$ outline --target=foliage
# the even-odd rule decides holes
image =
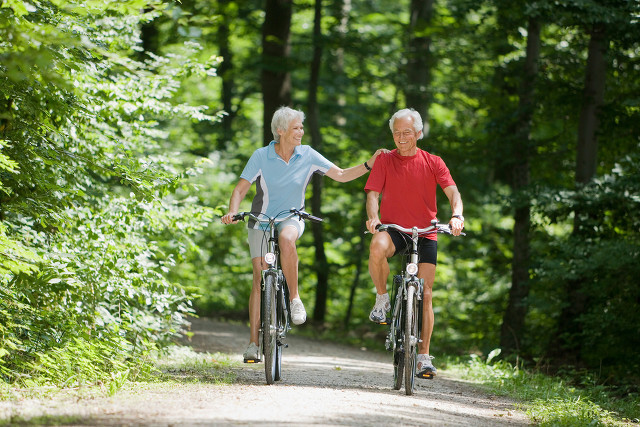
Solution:
[[[640,413],[637,393],[619,395],[611,388],[599,385],[583,372],[553,377],[534,370],[528,370],[510,364],[503,360],[497,360],[500,350],[494,350],[484,359],[472,354],[468,360],[449,361],[446,370],[483,385],[494,393],[510,396],[520,402],[518,406],[526,410],[527,414],[536,425],[563,426],[602,425],[627,425],[628,420],[638,418]],[[575,379],[581,382],[576,384]]]
[[[600,370],[602,377],[625,378],[630,382],[637,381],[637,372],[640,362],[635,349],[639,344],[636,328],[640,318],[631,301],[637,301],[640,296],[640,291],[637,286],[637,278],[640,273],[639,262],[640,199],[637,195],[640,190],[640,157],[635,153],[624,157],[608,174],[577,190],[557,192],[552,190],[540,191],[538,207],[547,223],[554,224],[569,220],[576,214],[583,219],[580,232],[556,238],[546,246],[547,255],[541,254],[537,269],[538,285],[548,300],[564,300],[558,293],[560,282],[581,282],[581,289],[587,308],[584,314],[576,321],[583,325],[579,334],[575,336],[565,336],[564,339],[577,343],[582,358],[591,366],[602,366]],[[545,314],[552,317],[556,316],[561,304]]]
[[[51,384],[62,387],[72,384],[104,382],[117,389],[127,377],[132,378],[145,366],[145,355],[157,345],[165,345],[180,331],[192,309],[193,290],[168,279],[169,272],[186,253],[196,249],[190,237],[210,220],[211,212],[180,193],[198,168],[185,168],[187,159],[166,150],[169,134],[162,125],[170,121],[214,121],[206,106],[192,106],[172,100],[183,78],[193,75],[214,76],[215,58],[199,59],[197,44],[187,44],[180,53],[138,61],[131,56],[139,44],[139,26],[159,15],[164,7],[161,1],[49,2],[26,2],[14,0],[0,3],[0,104],[1,136],[0,177],[0,251],[3,255],[0,270],[0,370],[4,381],[22,384]]]
[[[3,0],[0,4],[0,370],[6,382],[26,378],[37,358],[69,348],[77,337],[109,343],[106,349],[95,348],[95,354],[128,355],[120,369],[135,371],[146,350],[168,342],[194,310],[204,314],[246,318],[251,275],[244,227],[223,225],[211,219],[226,213],[229,196],[249,155],[262,144],[259,47],[264,13],[260,1],[219,1],[165,2],[158,0],[89,1]],[[638,138],[640,126],[637,24],[638,2],[561,0],[526,2],[450,0],[434,4],[433,20],[425,30],[431,38],[429,134],[419,145],[446,160],[465,202],[466,238],[440,240],[434,304],[436,323],[431,347],[437,352],[486,354],[498,345],[511,282],[513,210],[525,202],[532,205],[530,287],[524,336],[519,337],[519,357],[547,363],[557,337],[576,344],[576,367],[599,373],[599,383],[638,384],[637,328],[638,274]],[[404,94],[409,1],[323,2],[323,57],[318,96],[322,144],[317,150],[343,168],[364,162],[377,147],[393,148],[386,121],[394,110],[405,106]],[[340,330],[352,339],[379,334],[366,318],[375,294],[367,272],[368,239],[363,234],[365,177],[341,185],[323,177],[322,217],[329,276],[327,311],[322,329]],[[605,28],[608,43],[605,100],[598,114],[598,176],[584,188],[574,188],[575,155],[589,41],[593,28]],[[311,35],[313,1],[295,2],[289,62],[294,107],[305,110],[314,40]],[[535,85],[530,140],[525,143],[514,136],[530,18],[542,23],[540,57]],[[315,290],[312,232],[300,239],[300,291],[310,312]],[[564,284],[578,281],[586,309],[574,321],[581,331],[567,333],[557,319],[569,302]],[[530,150],[530,185],[514,194],[509,187],[514,161],[523,148]],[[439,192],[439,216],[442,221],[450,214],[445,197]],[[577,214],[582,231],[571,232]],[[241,208],[248,208],[251,192]]]

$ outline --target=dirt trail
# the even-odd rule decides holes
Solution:
[[[11,415],[25,417],[48,416],[44,424],[78,426],[83,425],[214,426],[259,424],[264,425],[364,426],[368,425],[451,426],[529,425],[526,415],[517,411],[508,399],[480,393],[468,384],[440,375],[435,380],[416,380],[417,390],[413,396],[405,396],[404,389],[397,391],[392,388],[393,371],[389,354],[361,350],[345,346],[291,336],[283,357],[282,380],[271,386],[265,385],[263,365],[245,365],[233,369],[239,379],[235,385],[219,385],[203,383],[183,384],[168,388],[151,384],[107,398],[71,400],[0,402],[0,419],[5,420]],[[192,327],[195,334],[190,344],[199,351],[231,353],[233,359],[240,360],[248,339],[247,326],[197,318]]]

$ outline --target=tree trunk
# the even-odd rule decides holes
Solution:
[[[290,52],[290,29],[292,13],[292,0],[266,0],[265,13],[262,36],[262,68],[261,79],[263,99],[263,144],[267,146],[273,138],[270,125],[273,114],[280,106],[291,104],[291,84],[288,59]]]
[[[355,261],[356,269],[352,283],[349,296],[347,309],[344,320],[344,325],[346,331],[349,327],[350,321],[354,303],[356,291],[359,284],[362,271],[363,260],[368,252],[366,251],[365,244],[366,221],[361,220],[358,230],[358,235],[359,237],[357,245],[355,249],[356,253],[356,259]],[[363,192],[362,210],[359,218],[367,218],[366,209],[366,193]]]
[[[607,43],[605,33],[604,26],[595,26],[591,31],[585,75],[585,84],[583,92],[583,101],[579,123],[577,147],[575,182],[578,188],[589,182],[596,175],[597,159],[597,136],[599,124],[598,114],[604,99],[605,88]],[[579,277],[576,281],[569,281],[566,286],[566,304],[559,318],[557,335],[553,345],[552,351],[557,356],[564,358],[568,357],[577,361],[581,358],[581,344],[574,338],[581,333],[582,326],[576,321],[587,309],[588,302],[581,288],[582,282]],[[578,239],[584,232],[582,228],[582,212],[575,212],[573,233]]]
[[[232,18],[228,11],[230,0],[219,0],[218,2],[221,21],[218,27],[217,36],[217,43],[219,47],[219,55],[224,59],[217,71],[222,80],[222,97],[223,109],[227,114],[222,120],[222,132],[218,141],[218,150],[226,147],[228,142],[232,139],[232,122],[235,115],[232,102],[235,88],[234,81],[232,74],[233,66],[233,61],[232,52],[230,46],[230,25]]]
[[[312,146],[320,152],[322,145],[322,138],[320,130],[319,108],[317,96],[322,55],[322,36],[321,29],[322,7],[322,0],[316,0],[313,33],[313,54],[310,73],[308,96],[308,123],[311,135]],[[328,264],[324,247],[324,236],[322,223],[312,223],[315,251],[315,267],[317,278],[316,297],[313,318],[314,322],[320,323],[324,321],[328,294]],[[313,215],[321,217],[323,179],[320,175],[314,175],[312,182],[313,189],[311,202]]]
[[[432,20],[434,0],[411,0],[410,10],[409,37],[407,49],[407,83],[405,92],[406,106],[414,109],[420,113],[424,121],[428,121],[428,109],[430,101],[429,91],[428,90],[430,81],[431,69],[433,58],[430,52],[431,38],[428,34],[428,30]]]
[[[576,168],[576,184],[587,184],[596,174],[598,144],[597,143],[597,135],[599,124],[598,111],[603,103],[605,88],[606,67],[605,56],[607,45],[604,29],[600,26],[596,26],[592,31],[588,51],[587,67],[583,95],[583,103],[579,121]]]
[[[529,294],[530,228],[530,204],[529,197],[521,194],[530,185],[530,156],[532,151],[531,132],[531,123],[535,105],[534,100],[535,80],[537,75],[541,41],[540,24],[536,19],[529,18],[526,54],[522,81],[520,86],[518,115],[515,125],[515,137],[514,142],[519,148],[514,150],[514,163],[512,167],[511,185],[515,199],[513,252],[512,269],[512,282],[509,294],[508,304],[503,316],[500,343],[502,349],[505,354],[519,351],[519,339],[523,335],[527,307],[526,300]]]

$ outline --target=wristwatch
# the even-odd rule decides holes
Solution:
[[[462,221],[463,222],[464,222],[464,218],[463,215],[452,215],[452,218],[456,218]]]

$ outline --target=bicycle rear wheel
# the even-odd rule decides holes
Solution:
[[[266,384],[273,384],[276,375],[276,354],[277,344],[276,339],[277,335],[276,318],[276,278],[274,274],[267,273],[264,277],[264,289],[262,295],[262,306],[261,321],[263,333],[263,348],[265,367]]]
[[[416,287],[408,285],[407,288],[407,294],[405,316],[404,341],[404,353],[405,387],[406,395],[412,395],[414,390],[415,374],[415,368],[417,355],[418,333],[418,322],[417,318],[418,314]]]

